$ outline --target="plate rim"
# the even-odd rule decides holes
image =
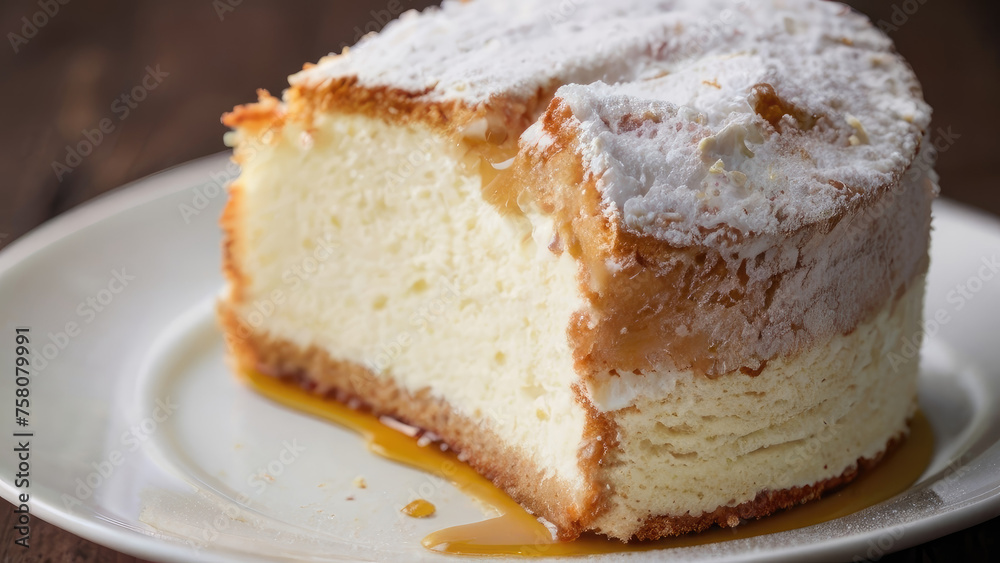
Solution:
[[[173,179],[177,178],[205,176],[197,172],[202,168],[213,168],[220,163],[230,159],[231,151],[221,151],[168,167],[102,193],[51,218],[34,227],[0,249],[0,276],[32,255],[67,236],[121,213],[180,191],[195,188],[196,184]]]
[[[145,176],[103,193],[45,221],[22,235],[0,250],[0,277],[66,237],[120,214],[179,192],[197,187],[192,181],[208,177],[204,174],[218,167],[232,156],[230,151],[221,151],[172,166]],[[33,497],[28,504],[33,516],[84,539],[124,553],[139,557],[153,557],[168,561],[187,562],[195,551],[183,545],[160,541],[153,535],[134,530],[136,534],[123,533],[122,527],[98,518],[90,519],[59,508],[46,500]],[[16,506],[20,492],[13,484],[0,476],[0,497]],[[204,561],[226,561],[211,553],[211,558],[201,557]]]
[[[30,230],[0,250],[0,277],[62,239],[105,220],[175,193],[198,187],[198,181],[208,177],[207,172],[216,170],[231,157],[231,151],[222,151],[172,166],[138,179],[88,200]],[[28,501],[34,516],[82,538],[128,554],[171,561],[188,561],[195,552],[200,560],[229,561],[235,553],[199,551],[183,544],[159,540],[156,535],[137,529],[129,529],[96,516],[86,517],[64,510],[42,499]],[[1000,515],[1000,490],[994,488],[982,498],[969,499],[960,506],[946,513],[906,523],[898,527],[907,533],[892,549],[896,551],[935,539]],[[818,543],[795,546],[782,552],[748,554],[750,559],[795,559],[846,554],[849,548],[879,537],[891,528],[881,528],[844,537],[837,537]],[[935,214],[941,210],[963,217],[974,229],[981,229],[1000,237],[1000,218],[978,208],[939,196],[934,203]],[[0,478],[0,497],[15,504],[19,490],[4,478]],[[239,553],[243,561],[258,560],[251,554]]]

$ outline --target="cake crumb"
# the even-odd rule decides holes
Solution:
[[[367,485],[366,480],[361,476],[356,476],[352,482],[355,487],[361,489],[366,489]]]

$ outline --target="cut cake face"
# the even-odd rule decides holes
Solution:
[[[570,15],[562,2],[478,0],[406,15],[349,50],[293,75],[281,101],[268,95],[225,116],[241,171],[223,218],[228,289],[218,308],[234,357],[244,367],[298,381],[336,400],[357,399],[374,410],[435,432],[529,510],[555,524],[564,539],[590,529],[623,540],[653,538],[737,523],[817,496],[825,489],[849,480],[904,433],[915,408],[917,361],[891,362],[906,337],[919,333],[932,201],[937,190],[924,137],[931,117],[911,70],[869,21],[838,4],[807,0],[775,2],[687,1],[576,2]],[[823,449],[807,460],[787,461],[797,445],[822,438]]]

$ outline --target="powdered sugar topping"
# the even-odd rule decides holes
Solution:
[[[835,214],[845,203],[897,182],[915,157],[931,115],[912,71],[868,20],[837,3],[814,0],[628,0],[613,2],[582,0],[476,0],[469,3],[445,2],[441,9],[407,13],[378,35],[364,39],[346,55],[331,57],[291,78],[293,84],[315,83],[341,76],[357,76],[361,85],[388,86],[418,93],[429,101],[454,99],[475,107],[498,98],[526,98],[559,85],[555,97],[571,109],[581,152],[604,197],[607,213],[632,230],[678,245],[706,242],[725,243],[735,231],[743,235],[786,232]],[[536,125],[522,135],[522,150],[540,150],[553,140]]]

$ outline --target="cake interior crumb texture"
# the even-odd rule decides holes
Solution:
[[[922,142],[931,117],[911,70],[870,22],[836,3],[814,1],[628,0],[620,3],[476,0],[405,15],[382,32],[295,75],[281,100],[266,94],[225,117],[241,168],[222,219],[227,287],[218,311],[238,365],[298,381],[333,398],[350,399],[438,434],[529,510],[553,523],[564,540],[592,530],[622,540],[647,539],[739,523],[818,496],[824,489],[852,479],[860,464],[878,461],[890,442],[904,436],[916,406],[917,361],[901,348],[920,331],[932,199],[937,192],[930,144]]]

